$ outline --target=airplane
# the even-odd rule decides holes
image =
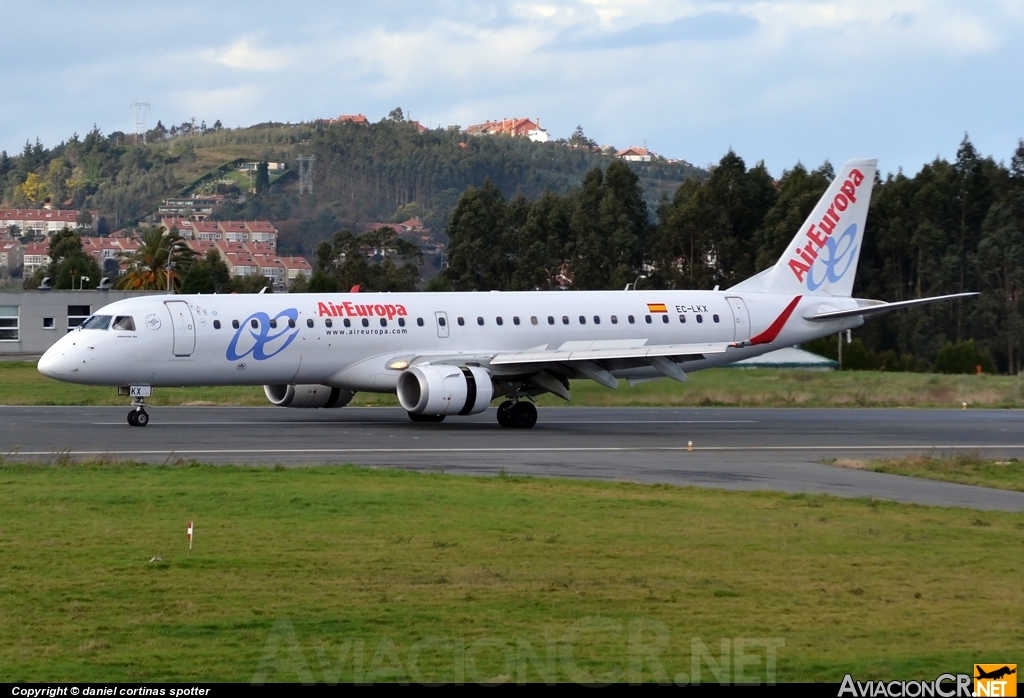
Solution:
[[[56,343],[37,362],[40,373],[70,383],[114,386],[133,401],[126,423],[141,427],[149,423],[146,400],[157,387],[262,385],[270,404],[294,408],[335,408],[347,405],[357,391],[394,393],[413,422],[431,422],[484,412],[495,399],[504,398],[496,410],[501,427],[532,428],[537,421],[536,397],[546,392],[570,400],[570,380],[585,379],[616,389],[621,378],[636,382],[665,376],[683,382],[690,371],[720,366],[861,326],[867,318],[899,309],[976,295],[967,292],[892,303],[851,297],[876,170],[876,159],[859,159],[846,162],[776,265],[726,290],[652,290],[541,292],[341,293],[230,295],[147,295],[107,304]]]
[[[1008,666],[1001,667],[990,672],[986,672],[976,665],[977,676],[974,677],[977,679],[993,679],[997,680],[1016,673],[1016,668],[1012,669]]]

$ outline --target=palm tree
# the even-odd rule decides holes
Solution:
[[[118,289],[137,290],[178,290],[185,272],[193,261],[194,255],[176,229],[166,232],[162,226],[143,229],[138,236],[140,247],[126,259],[131,263],[128,271],[117,284]]]

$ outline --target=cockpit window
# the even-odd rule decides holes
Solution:
[[[136,330],[133,318],[130,316],[120,316],[116,317],[112,326],[112,329],[126,331],[135,331]]]
[[[112,316],[106,315],[93,315],[86,319],[81,325],[81,329],[100,330],[107,330]]]

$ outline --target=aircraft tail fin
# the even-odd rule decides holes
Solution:
[[[851,296],[858,262],[876,169],[877,159],[855,159],[845,164],[795,236],[775,266],[765,270],[735,286],[729,290],[807,295]]]

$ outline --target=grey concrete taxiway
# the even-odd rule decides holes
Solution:
[[[196,459],[204,462],[281,464],[346,463],[477,473],[507,472],[520,474],[611,479],[739,489],[761,489],[887,499],[921,504],[1024,511],[1024,493],[973,487],[826,465],[829,459],[865,459],[916,454],[977,453],[995,457],[1024,457],[1024,412],[1001,410],[945,410],[542,408],[537,426],[530,430],[502,429],[495,421],[494,410],[468,418],[450,417],[442,424],[413,424],[400,409],[346,407],[339,410],[207,407],[152,408],[149,427],[131,428],[125,422],[126,407],[0,407],[0,451],[19,460],[50,460],[65,452],[78,459],[96,458],[158,462]]]

